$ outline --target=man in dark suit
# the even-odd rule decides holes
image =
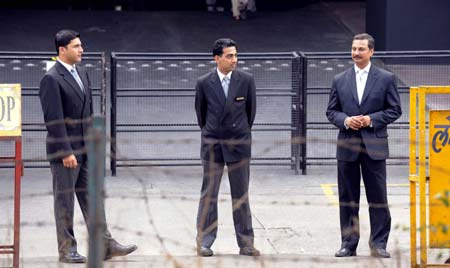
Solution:
[[[60,30],[55,37],[55,42],[58,58],[55,64],[45,75],[41,80],[39,93],[46,125],[48,131],[47,140],[47,153],[53,178],[54,209],[56,224],[59,255],[59,261],[69,263],[86,263],[86,258],[77,252],[77,244],[73,230],[74,194],[76,194],[84,219],[88,222],[87,184],[88,186],[87,158],[85,144],[85,139],[90,123],[90,119],[93,113],[92,94],[88,74],[84,69],[75,65],[81,61],[83,50],[79,33],[71,30]],[[104,228],[105,260],[117,256],[124,256],[136,250],[136,245],[125,246],[121,245],[112,238],[105,224]],[[104,212],[102,211],[103,222],[106,222]]]
[[[352,68],[336,76],[333,81],[326,113],[329,121],[339,128],[337,147],[338,175],[338,187],[340,207],[341,247],[335,254],[336,257],[356,256],[356,250],[359,240],[359,218],[360,182],[362,174],[369,206],[370,224],[371,230],[369,244],[371,251],[371,256],[389,258],[390,254],[385,250],[391,226],[391,218],[388,206],[386,179],[386,159],[389,155],[387,125],[399,118],[402,114],[396,80],[394,75],[371,64],[370,59],[374,52],[374,38],[366,33],[357,35],[353,38],[352,49],[352,58],[355,64]]]
[[[248,194],[249,182],[249,165],[251,154],[251,128],[254,121],[256,110],[256,94],[254,78],[249,74],[236,69],[237,61],[237,50],[236,43],[230,39],[220,39],[215,41],[213,48],[213,56],[217,66],[214,70],[198,79],[196,87],[195,106],[198,123],[201,129],[201,156],[203,167],[203,179],[197,219],[197,248],[199,256],[212,256],[214,252],[210,249],[216,237],[218,224],[217,205],[217,199],[225,163],[227,165],[230,184],[233,208],[233,217],[237,241],[240,248],[239,254],[250,256],[259,256],[260,252],[254,248],[254,235],[252,225]]]

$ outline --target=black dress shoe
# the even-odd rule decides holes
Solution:
[[[348,248],[344,247],[342,247],[342,248],[338,250],[335,254],[335,257],[347,257],[356,256],[356,250],[352,250]]]
[[[371,249],[371,253],[369,254],[373,257],[384,258],[390,258],[390,253],[385,250],[386,249],[380,248],[373,248],[375,249]]]
[[[448,258],[445,262],[446,264],[449,263],[450,263],[450,258]]]
[[[112,239],[109,242],[109,244],[106,249],[106,252],[104,260],[108,260],[114,257],[123,256],[125,256],[133,252],[137,249],[137,245],[128,245],[126,246],[119,244],[116,240]]]
[[[197,250],[197,254],[198,256],[207,257],[213,256],[214,253],[213,252],[210,248],[202,246]]]
[[[239,254],[241,255],[250,256],[260,256],[260,251],[255,248],[252,246],[248,246],[246,247],[240,248]]]
[[[78,253],[79,252],[69,252],[65,254],[60,256],[59,258],[59,262],[68,263],[86,263],[86,258]]]

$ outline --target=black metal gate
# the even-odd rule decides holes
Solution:
[[[26,167],[37,167],[48,166],[45,149],[46,131],[38,94],[40,80],[47,70],[54,62],[55,53],[47,52],[0,52],[0,83],[20,83],[22,88],[22,125],[23,159]],[[93,90],[94,106],[94,111],[105,116],[106,108],[106,66],[104,53],[84,53],[81,65],[86,69],[89,74]],[[10,154],[13,147],[3,141],[0,145],[0,156]]]
[[[216,65],[210,54],[156,54],[134,53],[112,53],[111,60],[111,166],[112,174],[116,175],[116,166],[187,165],[200,165],[200,131],[197,125],[194,108],[195,83],[197,78],[213,69]],[[294,53],[268,53],[264,54],[247,53],[239,55],[239,68],[254,75],[257,91],[257,113],[253,130],[253,150],[252,164],[263,165],[289,165],[298,172],[303,165],[300,155],[301,127],[300,110],[302,106],[300,96],[302,67],[299,56]]]
[[[450,51],[416,51],[394,52],[376,52],[372,58],[372,63],[381,68],[388,70],[396,75],[403,113],[399,120],[389,126],[388,131],[390,143],[390,157],[387,161],[388,164],[407,164],[409,157],[409,88],[413,86],[426,85],[450,85]],[[328,53],[322,52],[320,53],[304,53],[305,61],[305,91],[307,107],[305,110],[306,114],[307,144],[306,160],[309,165],[327,165],[336,163],[335,156],[337,129],[329,123],[325,115],[330,89],[334,76],[353,66],[350,52]]]

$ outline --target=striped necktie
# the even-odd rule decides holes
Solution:
[[[82,82],[75,68],[75,67],[71,69],[71,73],[74,78],[79,86],[82,92],[84,93],[85,91],[84,92],[84,87]]]
[[[230,81],[228,77],[227,76],[223,76],[225,77],[222,80],[222,85],[224,92],[226,98],[228,94],[228,90]]]

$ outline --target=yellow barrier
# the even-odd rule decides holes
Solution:
[[[426,109],[426,96],[430,94],[450,94],[450,86],[425,86],[421,87],[411,87],[410,92],[410,126],[409,130],[410,140],[410,165],[409,169],[410,195],[410,216],[411,228],[410,232],[411,252],[411,268],[434,267],[450,267],[450,265],[440,264],[427,264],[428,246],[435,248],[446,248],[450,246],[450,170],[447,163],[450,158],[450,142],[449,138],[450,120],[450,111],[432,111],[428,113]],[[419,208],[420,264],[417,263],[417,205]],[[426,119],[428,114],[429,116],[429,149],[426,142],[427,132]],[[427,166],[429,170],[429,197],[427,201]],[[419,203],[417,203],[417,183],[419,188]],[[427,225],[427,213],[429,214],[429,229]],[[427,164],[427,148],[429,152],[429,161]]]

